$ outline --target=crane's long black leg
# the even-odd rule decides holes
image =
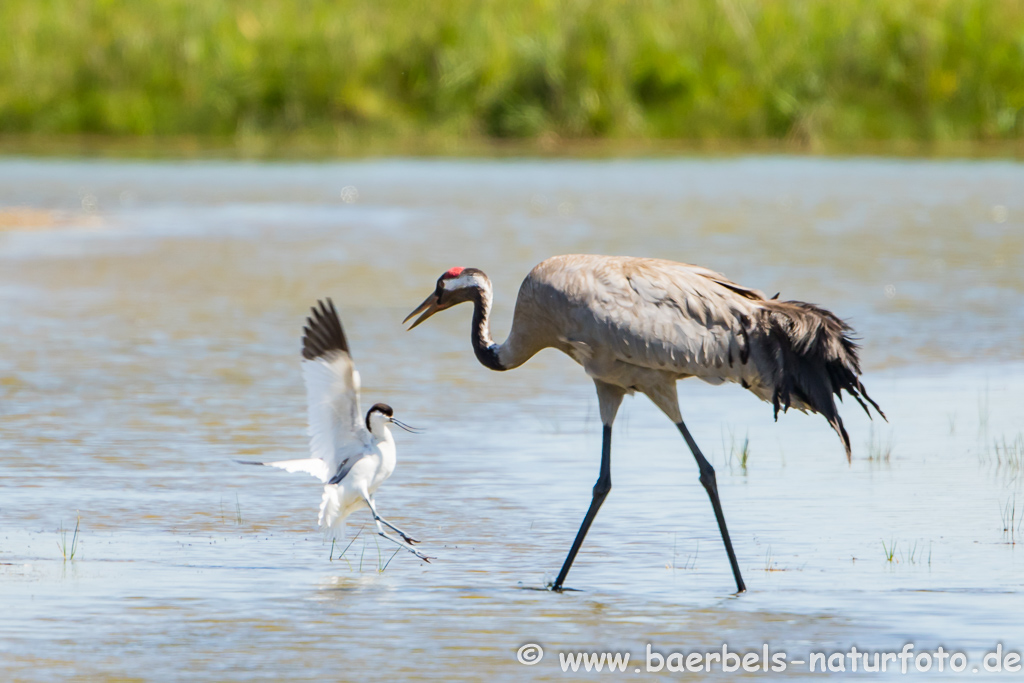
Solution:
[[[578,552],[591,525],[601,506],[611,489],[610,462],[611,432],[611,426],[606,424],[603,429],[603,438],[601,468],[599,478],[593,489],[591,504],[557,578],[551,589],[555,591],[561,590]]]
[[[699,480],[709,495],[737,585],[737,592],[743,592],[747,589],[743,581],[727,528],[718,493],[715,473],[714,469],[701,452],[683,421],[681,421],[676,425],[686,441],[696,460],[700,471]]]

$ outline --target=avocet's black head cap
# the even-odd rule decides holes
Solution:
[[[372,414],[376,412],[384,415],[389,418],[393,416],[393,410],[391,406],[383,403],[376,403],[368,410],[366,417],[366,424],[368,431],[370,428],[370,418]]]

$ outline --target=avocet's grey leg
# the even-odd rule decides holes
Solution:
[[[418,543],[421,541],[412,537],[399,528],[382,517],[374,511],[375,519],[399,534],[406,543],[413,544]]]
[[[386,533],[382,526],[382,520],[377,513],[374,505],[370,497],[364,495],[364,500],[370,509],[377,527],[378,535],[392,542],[405,549],[426,562],[430,563],[430,558],[420,552],[406,543]]]

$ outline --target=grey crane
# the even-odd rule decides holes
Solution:
[[[682,419],[677,398],[676,380],[695,376],[709,383],[736,382],[773,405],[775,418],[790,407],[823,415],[838,435],[850,460],[850,441],[833,398],[846,390],[871,417],[868,404],[885,417],[861,384],[857,346],[851,338],[852,329],[831,312],[806,302],[769,299],[760,291],[736,284],[717,272],[702,267],[658,259],[589,255],[564,255],[546,259],[531,271],[520,287],[509,337],[500,345],[493,342],[488,328],[493,297],[490,279],[480,269],[455,267],[440,275],[433,293],[404,320],[417,316],[410,330],[437,312],[464,302],[473,302],[472,343],[478,361],[495,371],[517,368],[545,347],[561,350],[580,364],[595,383],[603,429],[601,465],[589,508],[552,589],[560,591],[591,524],[611,488],[610,456],[612,424],[624,396],[638,391],[648,396],[677,426],[698,464],[700,481],[709,496],[739,592],[746,591],[721,506],[714,469],[701,452]]]

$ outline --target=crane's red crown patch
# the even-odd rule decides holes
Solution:
[[[447,271],[444,275],[444,279],[452,278],[456,277],[460,275],[464,269],[463,267],[453,267]]]

